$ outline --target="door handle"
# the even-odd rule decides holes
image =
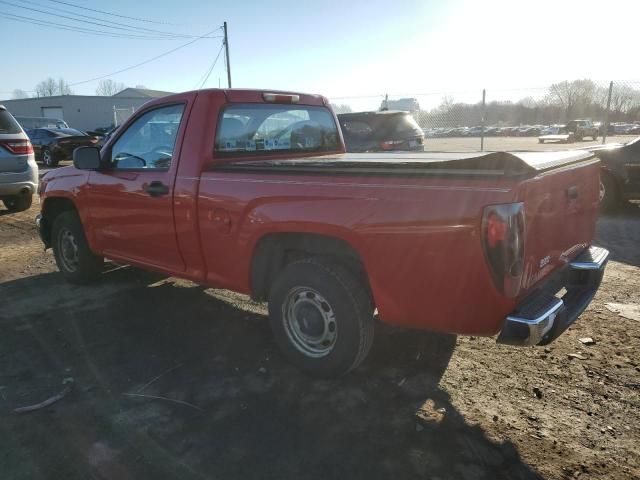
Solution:
[[[165,185],[160,181],[152,181],[144,188],[145,192],[149,194],[152,197],[156,197],[169,194],[169,186]]]

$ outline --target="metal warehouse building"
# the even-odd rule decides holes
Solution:
[[[168,92],[136,88],[128,88],[112,96],[93,96],[73,95],[42,97],[0,101],[15,117],[46,117],[64,120],[70,127],[82,130],[93,130],[100,127],[108,127],[115,124],[120,124],[142,105],[152,99],[169,95],[173,92]]]

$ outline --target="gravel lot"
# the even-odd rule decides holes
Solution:
[[[605,308],[605,303],[640,304],[640,209],[635,205],[599,221],[598,242],[614,252],[600,292],[583,317],[548,348],[519,349],[496,345],[494,339],[450,336],[395,330],[380,326],[372,353],[360,369],[341,380],[310,380],[284,361],[271,338],[263,307],[242,296],[115,266],[98,285],[85,287],[67,286],[56,271],[50,250],[44,253],[32,223],[39,206],[36,202],[30,211],[14,215],[0,209],[0,326],[0,471],[6,479],[163,479],[372,478],[487,479],[640,478],[640,321],[619,316]],[[15,414],[12,409],[43,401],[63,390],[64,378],[75,380],[71,392],[54,405],[31,413]],[[577,339],[592,336],[596,345],[585,346]]]

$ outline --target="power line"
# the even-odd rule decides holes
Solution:
[[[192,35],[185,35],[172,32],[167,32],[140,27],[124,23],[121,23],[106,19],[74,12],[56,7],[50,7],[28,0],[21,0],[21,3],[25,3],[46,9],[55,13],[60,13],[60,12],[86,19],[96,20],[110,24],[135,28],[133,29],[148,31],[154,33],[166,34],[172,36],[181,36],[185,38],[195,37]],[[24,6],[19,8],[25,8]]]
[[[196,38],[186,43],[139,63],[124,68],[114,72],[89,79],[68,84],[70,87],[88,83],[110,77],[138,67],[149,63],[190,45],[204,38],[212,38],[207,36],[215,32],[221,28],[219,27],[207,33],[204,36]],[[25,92],[31,93],[35,92],[33,89]],[[1,92],[8,94],[13,92]]]
[[[203,38],[208,38],[205,36],[199,37],[192,40],[175,48],[144,61],[139,63],[114,72],[79,82],[71,83],[70,86],[74,86],[78,85],[92,82],[98,80],[110,77],[129,70],[133,69],[151,62],[155,60],[163,57],[188,46],[194,43]],[[217,30],[221,27],[219,27],[204,35],[209,35]]]
[[[196,88],[200,88],[201,89],[204,85],[208,79],[216,64],[221,54],[224,47],[224,43],[222,43],[220,48],[213,62],[208,70],[204,76],[203,75],[204,78],[201,83],[199,79],[198,83],[201,85],[198,87],[196,83]]]
[[[138,35],[116,32],[112,32],[101,30],[89,29],[78,26],[57,23],[24,16],[1,12],[0,15],[1,15],[8,19],[24,23],[28,23],[51,28],[75,32],[115,38],[138,39],[165,40],[175,40],[172,37],[160,36]],[[209,37],[212,38],[222,38],[221,37]]]
[[[92,21],[90,20],[82,20],[65,15],[63,15],[56,13],[47,12],[47,11],[20,5],[4,0],[0,0],[0,3],[14,7],[47,15],[74,21],[77,22],[82,22],[113,29],[129,31],[146,31],[152,33],[179,38],[194,38],[194,35],[178,34],[170,32],[156,30],[113,22],[114,25],[110,25],[106,23]],[[96,20],[103,20],[95,17],[84,16]],[[76,14],[70,13],[73,15],[80,16]]]
[[[176,25],[168,22],[156,21],[137,17],[127,16],[96,9],[94,9],[71,3],[59,0],[47,0],[54,3],[62,4],[76,8],[112,16],[138,21],[157,24]]]

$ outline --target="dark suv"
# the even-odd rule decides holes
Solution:
[[[409,112],[403,111],[390,111],[364,112],[339,114],[338,118],[348,152],[365,152],[398,150],[413,151],[424,151],[424,133]]]

